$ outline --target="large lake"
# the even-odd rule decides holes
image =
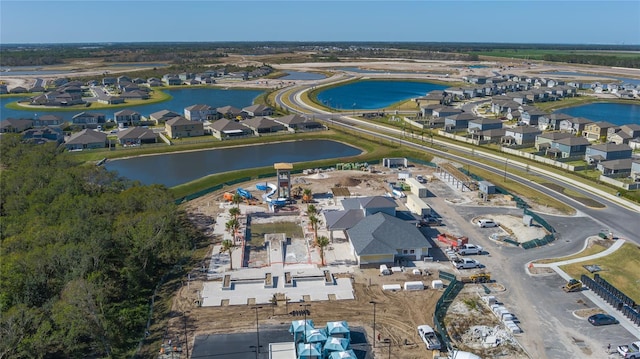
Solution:
[[[606,121],[616,125],[633,124],[640,124],[640,105],[636,104],[606,103],[594,103],[585,105],[560,109],[554,112],[564,113],[576,117],[583,117],[595,121]]]
[[[133,180],[137,180],[144,184],[161,184],[171,187],[189,182],[210,175],[229,171],[260,167],[271,166],[277,162],[288,162],[292,163],[353,156],[361,154],[361,150],[338,142],[327,140],[307,140],[228,148],[148,156],[108,161],[104,166],[109,170],[117,171],[119,175]]]
[[[425,82],[409,81],[389,81],[367,80],[365,81],[359,81],[327,89],[319,92],[317,96],[318,100],[327,106],[332,108],[344,110],[359,109],[383,109],[388,106],[395,103],[417,97],[423,96],[427,93],[433,90],[444,90],[447,86]]]
[[[244,90],[230,89],[226,90],[217,88],[188,88],[184,89],[180,89],[162,90],[173,97],[170,101],[153,104],[125,107],[139,112],[145,117],[155,112],[166,109],[181,114],[184,112],[184,108],[194,104],[207,104],[214,107],[220,107],[230,105],[239,108],[250,106],[255,98],[259,96],[263,91],[257,90]],[[73,116],[83,111],[81,108],[74,111],[40,111],[36,109],[16,110],[6,108],[5,105],[19,99],[11,96],[5,98],[0,98],[0,105],[1,119],[12,118],[33,118],[35,113],[39,116],[46,114],[55,114],[61,116],[65,119],[70,121]],[[113,118],[114,113],[124,108],[114,108],[116,109],[92,110],[86,112],[96,112],[105,114],[107,119]]]

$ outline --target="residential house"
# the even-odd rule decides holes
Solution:
[[[59,87],[64,85],[70,81],[66,78],[57,78],[53,80],[52,79],[52,83],[55,87]]]
[[[595,122],[586,124],[584,129],[582,133],[584,137],[588,139],[593,141],[602,140],[606,140],[607,135],[609,129],[615,127],[615,125],[611,123],[604,121]]]
[[[45,88],[37,85],[30,88],[29,87],[29,92],[33,93],[38,92],[44,92],[45,90]]]
[[[241,122],[241,124],[249,128],[253,131],[255,135],[262,135],[272,133],[282,132],[287,130],[286,126],[273,120],[274,119],[263,117],[255,117],[253,118],[247,119]]]
[[[107,145],[107,136],[105,133],[97,131],[90,129],[85,129],[72,135],[66,140],[65,144],[65,148],[70,151],[77,150],[92,149],[105,148]]]
[[[543,132],[536,127],[522,126],[518,126],[514,128],[509,128],[505,129],[505,135],[502,140],[502,143],[511,146],[516,145],[520,146],[531,145],[535,144],[535,138]]]
[[[355,257],[360,267],[377,266],[381,264],[388,264],[392,265],[404,260],[416,261],[428,256],[431,246],[425,237],[416,226],[383,212],[379,212],[373,215],[365,217],[346,232],[349,241],[352,253]]]
[[[243,112],[247,114],[248,117],[266,116],[270,116],[273,115],[273,109],[267,106],[261,104],[257,104],[255,105],[249,106],[242,109]]]
[[[627,144],[633,139],[640,137],[640,124],[629,124],[627,125],[623,125],[618,128],[614,128],[610,129],[607,138],[607,142],[613,142],[617,144]]]
[[[497,99],[493,99],[491,105],[491,112],[497,115],[505,115],[505,116],[513,111],[517,111],[522,105],[519,103],[512,100],[508,98]]]
[[[164,123],[168,120],[179,116],[181,115],[177,113],[169,110],[161,110],[150,115],[150,120],[154,121],[156,124],[160,124]]]
[[[116,84],[117,83],[117,79],[113,77],[106,77],[102,79],[102,85],[107,86],[112,86]]]
[[[43,126],[52,127],[58,127],[64,124],[65,120],[60,116],[51,114],[46,114],[41,116],[37,116],[34,120],[34,126],[37,127],[45,127]]]
[[[438,103],[433,103],[435,104],[428,104],[420,107],[421,114],[419,114],[423,117],[429,117],[433,115],[433,110],[442,107],[442,105]]]
[[[546,132],[536,136],[535,143],[535,148],[539,151],[544,151],[551,147],[551,142],[562,139],[576,136],[572,134],[567,132]]]
[[[126,83],[130,83],[132,82],[131,78],[125,75],[120,75],[122,76],[117,77],[117,83],[119,84]]]
[[[501,129],[503,125],[501,120],[496,119],[482,118],[479,118],[469,121],[468,126],[468,132],[480,132],[488,130],[497,129]]]
[[[583,137],[578,137],[572,136],[564,138],[555,140],[550,143],[550,148],[547,149],[546,154],[551,155],[557,158],[569,159],[570,158],[581,158],[585,155],[587,147],[591,145],[590,141]]]
[[[214,120],[218,118],[217,110],[213,107],[205,104],[197,104],[186,107],[184,110],[184,115],[188,120],[195,121],[199,121],[201,122]]]
[[[142,144],[153,143],[157,143],[157,135],[152,129],[140,127],[132,127],[122,130],[117,133],[118,142],[124,146],[137,146]]]
[[[464,112],[459,114],[445,117],[445,129],[448,131],[454,131],[466,129],[468,128],[469,122],[479,118],[471,113]]]
[[[134,126],[140,124],[142,120],[141,114],[135,110],[125,109],[114,113],[114,118],[117,124],[123,124],[127,126]]]
[[[569,117],[560,120],[559,125],[559,130],[569,132],[573,134],[582,134],[585,129],[586,125],[593,123],[594,122],[586,118],[578,117]]]
[[[493,129],[482,131],[478,134],[479,140],[484,141],[491,143],[500,143],[506,132],[504,128],[499,128],[501,129]]]
[[[194,73],[183,72],[183,73],[178,74],[178,78],[183,81],[187,81],[192,79],[196,76],[195,75]]]
[[[228,119],[238,119],[243,119],[245,114],[244,114],[242,110],[233,106],[224,106],[216,109],[219,116]]]
[[[120,98],[125,99],[142,100],[146,100],[150,98],[150,94],[147,92],[143,90],[138,89],[136,90],[122,92],[120,95]]]
[[[438,90],[434,90],[429,92],[424,96],[420,97],[419,96],[416,100],[421,107],[424,106],[435,104],[437,105],[441,105],[446,95],[444,91]]]
[[[298,132],[320,130],[325,128],[322,124],[316,121],[308,119],[302,116],[296,114],[280,117],[273,120],[283,125],[291,132]]]
[[[24,131],[32,127],[34,121],[30,119],[23,119],[7,118],[7,119],[0,121],[0,133],[19,133]]]
[[[538,126],[541,130],[554,131],[560,129],[560,122],[563,120],[567,120],[573,118],[572,116],[567,114],[561,113],[553,113],[551,114],[546,114],[542,116],[538,117]]]
[[[596,167],[604,175],[608,177],[627,177],[631,176],[632,170],[633,160],[630,158],[626,158],[624,159],[620,159],[604,161],[598,163]]]
[[[596,163],[613,160],[620,159],[631,158],[632,154],[632,150],[630,146],[624,144],[604,143],[606,144],[601,144],[589,146],[586,151],[585,156],[585,160],[590,163]]]
[[[97,128],[97,126],[106,122],[106,118],[104,114],[100,113],[84,112],[80,112],[82,113],[77,114],[72,117],[72,122],[74,125],[78,125],[84,128]]]
[[[444,106],[439,108],[432,111],[432,115],[435,117],[442,117],[444,118],[462,113],[463,111],[459,109],[453,107],[445,106]]]
[[[182,83],[182,81],[178,76],[170,74],[168,74],[163,76],[162,80],[166,85],[170,86],[174,86],[181,85]]]
[[[45,144],[43,143],[53,142],[57,144],[61,144],[64,139],[64,134],[62,130],[58,127],[49,127],[45,126],[42,127],[25,130],[22,137],[23,141],[33,144]]]
[[[215,137],[222,140],[228,139],[245,137],[250,135],[254,132],[249,127],[245,126],[240,123],[236,121],[224,118],[214,121],[209,127],[211,128],[212,134]]]
[[[169,137],[174,139],[179,138],[204,136],[204,128],[202,122],[195,121],[191,121],[181,116],[177,116],[165,122],[165,131]]]
[[[8,94],[9,92],[9,91],[6,84],[0,84],[0,94]]]
[[[528,126],[538,126],[538,121],[540,117],[547,115],[545,112],[538,109],[534,107],[525,106],[521,112],[521,121]]]
[[[640,181],[640,161],[636,160],[637,161],[633,161],[631,167],[631,172],[630,176],[634,179],[635,182]]]
[[[28,91],[25,87],[19,86],[17,86],[13,88],[9,91],[12,94],[25,93],[29,92]]]

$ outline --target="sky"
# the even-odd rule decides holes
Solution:
[[[455,0],[441,1],[363,1],[292,0],[288,1],[223,1],[211,0],[189,1],[146,0],[140,1],[118,0],[48,1],[17,0],[0,0],[0,44],[33,43],[174,42],[243,41],[300,41],[305,42],[338,41],[469,42],[591,44],[640,45],[640,1],[550,1],[542,0],[462,1]]]

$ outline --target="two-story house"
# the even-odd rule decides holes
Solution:
[[[114,113],[114,118],[117,124],[123,124],[127,126],[132,126],[140,124],[141,120],[141,114],[136,111],[128,109],[123,109],[125,110],[118,111]]]
[[[217,119],[218,114],[216,108],[205,104],[196,104],[186,107],[184,110],[184,117],[192,121],[201,121],[199,122],[209,121]]]
[[[547,150],[547,154],[555,157],[559,157],[564,159],[575,158],[581,158],[585,155],[587,147],[591,145],[590,141],[583,137],[578,137],[573,136],[565,138],[552,141],[550,144],[550,148]]]
[[[615,127],[615,125],[611,123],[604,121],[600,121],[587,124],[582,132],[583,136],[584,137],[592,141],[606,140],[607,135],[609,129]]]
[[[538,127],[521,126],[517,126],[517,127],[505,129],[505,134],[502,139],[502,143],[510,146],[517,145],[521,146],[526,145],[534,145],[536,137],[542,133]]]
[[[195,121],[191,121],[181,116],[177,116],[165,122],[165,131],[170,138],[174,138],[195,137],[204,135],[204,130],[202,122]]]
[[[589,146],[586,151],[585,156],[585,160],[590,163],[596,163],[600,162],[620,159],[631,158],[632,154],[632,150],[630,146],[624,144],[604,143],[606,144],[601,144]]]

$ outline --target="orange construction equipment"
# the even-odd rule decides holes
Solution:
[[[226,192],[225,194],[224,192],[223,199],[226,201],[233,201],[234,194],[229,192]]]
[[[451,247],[456,248],[468,243],[468,237],[458,237],[445,233],[440,233],[442,234],[438,234],[437,239],[441,242],[446,244]]]

